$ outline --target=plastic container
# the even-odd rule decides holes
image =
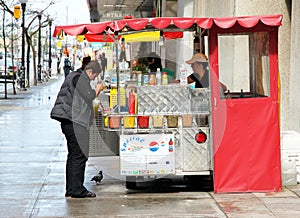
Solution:
[[[124,116],[123,119],[124,124],[124,128],[134,128],[135,126],[135,117],[133,116]]]
[[[208,126],[208,117],[207,115],[197,114],[195,117],[197,125],[200,126]]]
[[[137,76],[137,81],[136,81],[138,86],[141,86],[142,84],[142,72],[140,71],[136,71],[136,76],[137,74],[136,78]]]
[[[162,76],[161,73],[160,68],[157,68],[156,77],[156,85],[161,85]]]
[[[113,115],[109,117],[109,127],[113,129],[120,128],[121,118],[121,116],[117,115]]]
[[[191,114],[183,114],[182,117],[182,126],[184,127],[188,127],[192,126],[193,122],[193,115]]]
[[[155,128],[163,128],[163,121],[164,119],[162,118],[165,118],[161,115],[156,115],[152,116],[152,126]]]
[[[183,64],[180,68],[180,84],[182,85],[186,85],[188,84],[187,79],[187,71],[184,65]]]
[[[135,114],[136,112],[136,95],[133,90],[129,93],[128,106],[128,113],[131,114]]]
[[[138,116],[138,124],[139,128],[148,128],[149,126],[149,116]]]
[[[178,126],[178,116],[176,115],[168,115],[167,118],[167,126],[171,128],[177,128]]]
[[[143,74],[143,85],[145,86],[149,85],[149,76],[151,76],[147,73]]]
[[[95,118],[98,114],[100,102],[101,101],[97,98],[95,98],[92,103],[94,112],[94,113]]]
[[[104,117],[103,115],[104,121],[104,127],[108,128],[109,126],[109,118],[106,114]]]
[[[168,76],[166,72],[163,72],[162,79],[162,85],[167,85],[168,83]]]
[[[156,85],[156,78],[155,74],[150,74],[150,79],[149,84],[152,85]]]

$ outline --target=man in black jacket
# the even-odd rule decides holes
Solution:
[[[71,73],[65,79],[57,96],[55,104],[51,112],[51,118],[61,122],[61,129],[66,138],[67,142],[68,153],[66,167],[66,191],[65,196],[68,197],[77,198],[96,197],[96,194],[87,190],[83,185],[84,181],[85,169],[89,153],[89,129],[93,121],[94,113],[92,103],[95,98],[99,95],[100,91],[104,88],[102,84],[97,84],[94,90],[91,88],[90,81],[95,79],[101,71],[101,67],[97,61],[92,61],[87,64],[84,71],[78,70]]]

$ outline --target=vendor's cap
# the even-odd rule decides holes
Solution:
[[[196,62],[207,62],[208,60],[208,59],[205,54],[200,53],[196,53],[198,54],[193,55],[193,57],[189,60],[186,61],[187,64],[192,64]]]

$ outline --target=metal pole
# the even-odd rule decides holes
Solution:
[[[52,20],[50,19],[48,20],[49,26],[49,63],[48,61],[49,65],[49,75],[51,78],[51,69],[52,61],[51,46],[51,30]]]
[[[20,86],[22,90],[26,90],[25,87],[25,17],[26,3],[21,3],[22,13],[22,50],[21,71]]]
[[[38,38],[38,82],[41,82],[41,14],[38,15],[39,23]]]
[[[119,66],[118,49],[119,45],[118,47],[118,32],[116,32],[115,35],[114,40],[116,52],[116,70],[117,86],[117,101],[118,109],[118,113],[119,115],[121,111],[120,104],[120,89],[119,85],[120,87],[119,76],[120,73]]]

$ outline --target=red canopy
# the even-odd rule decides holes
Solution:
[[[237,24],[241,26],[246,28],[250,28],[254,26],[260,22],[268,26],[281,26],[282,15],[264,15],[262,16],[254,16],[232,17],[210,18],[203,18],[171,17],[147,18],[132,19],[116,20],[117,21],[100,22],[88,24],[82,24],[62,26],[56,26],[53,35],[55,37],[63,30],[66,34],[73,35],[80,35],[88,33],[91,34],[101,34],[106,30],[110,30],[113,32],[119,32],[125,29],[124,28],[133,30],[154,29],[167,29],[165,28],[186,29],[191,28],[193,24],[195,24],[200,27],[204,29],[210,29],[214,25],[215,25],[223,29],[229,28]]]

